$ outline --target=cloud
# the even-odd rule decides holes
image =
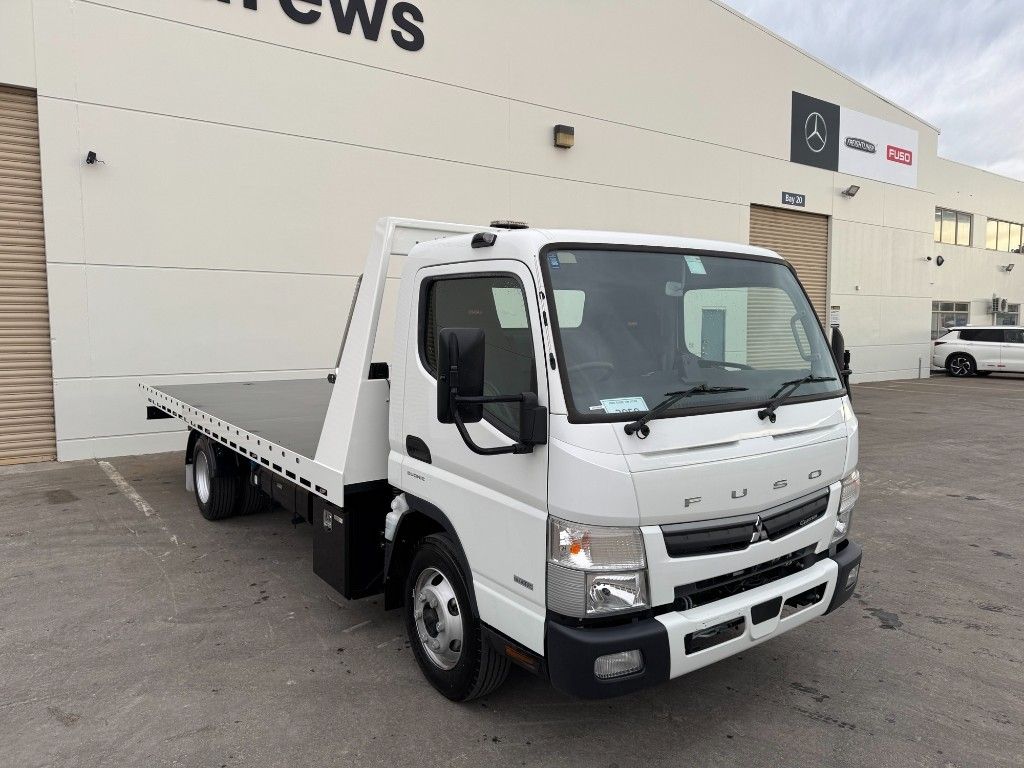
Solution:
[[[1024,31],[1024,6],[1017,0],[902,0],[896,3],[891,0],[724,0],[729,5],[940,129],[939,152],[944,157],[1024,180],[1024,58],[1020,54]]]

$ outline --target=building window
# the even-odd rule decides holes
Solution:
[[[1024,227],[1020,224],[990,218],[987,222],[986,233],[986,249],[1015,253],[1022,253],[1022,234]]]
[[[995,313],[995,325],[1004,325],[1015,326],[1020,324],[1020,304],[1007,304],[1007,312],[999,312]]]
[[[935,221],[934,238],[935,242],[957,245],[968,246],[972,245],[972,228],[973,218],[971,214],[944,208],[935,208]]]
[[[932,305],[932,321],[931,338],[935,339],[945,334],[949,328],[966,325],[969,321],[970,302],[934,301]]]

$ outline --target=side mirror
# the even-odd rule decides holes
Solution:
[[[463,423],[478,423],[483,415],[483,402],[461,402],[456,406],[453,399],[453,392],[461,397],[482,398],[484,388],[485,332],[481,329],[445,328],[440,331],[438,342],[437,415],[439,422],[447,424],[455,423],[455,407]]]
[[[445,328],[440,331],[438,342],[437,415],[438,422],[455,425],[468,448],[479,455],[521,454],[532,453],[534,446],[547,443],[547,409],[538,405],[537,394],[530,392],[514,395],[484,396],[485,333],[482,329]],[[484,405],[490,403],[518,403],[520,407],[520,440],[512,445],[496,447],[483,447],[476,444],[466,428],[467,424],[482,421]]]
[[[841,370],[844,366],[845,350],[845,340],[838,326],[833,326],[832,330],[831,345],[833,357],[837,365]]]
[[[849,392],[850,386],[849,380],[851,374],[850,361],[851,357],[850,353],[845,347],[845,341],[843,335],[838,326],[833,326],[832,331],[831,345],[833,357],[841,375],[844,385]]]

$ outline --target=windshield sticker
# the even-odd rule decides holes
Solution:
[[[622,397],[624,398],[604,399],[600,401],[606,413],[613,414],[644,412],[649,410],[643,397]]]
[[[550,253],[548,256],[550,268],[553,269],[560,269],[560,264],[559,255],[556,253]]]
[[[685,258],[686,263],[691,273],[695,275],[707,275],[706,270],[700,257],[693,255],[686,255]]]

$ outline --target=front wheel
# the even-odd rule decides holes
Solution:
[[[448,534],[433,534],[423,540],[415,553],[406,579],[404,611],[408,638],[421,671],[431,684],[441,693],[453,701],[466,701],[488,694],[503,683],[509,671],[510,661],[483,641],[480,622],[470,603],[466,577],[458,563],[456,545]]]
[[[947,361],[946,367],[948,375],[956,377],[968,377],[974,375],[976,371],[976,365],[974,359],[969,355],[957,353],[951,356]]]

